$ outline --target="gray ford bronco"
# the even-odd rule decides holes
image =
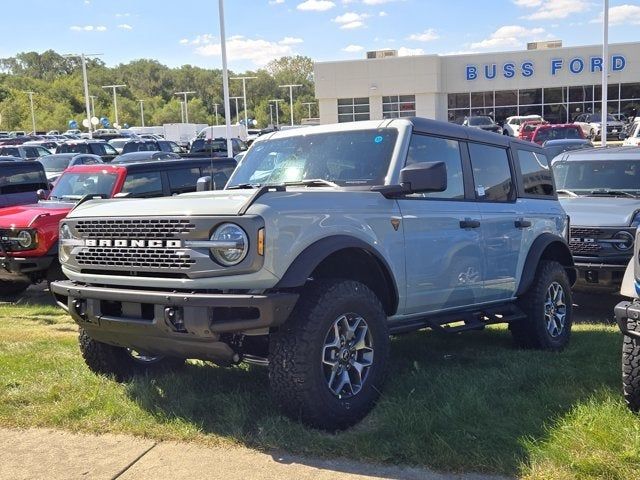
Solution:
[[[382,389],[390,348],[389,336],[429,327],[452,333],[482,328],[491,323],[507,323],[518,346],[557,351],[569,341],[572,314],[571,288],[576,276],[568,243],[568,218],[557,199],[552,172],[543,149],[532,143],[436,121],[414,118],[320,126],[275,133],[252,146],[223,191],[198,192],[165,199],[90,201],[79,206],[61,223],[59,257],[68,280],[53,283],[52,292],[80,326],[80,347],[87,364],[94,371],[124,379],[136,371],[180,366],[186,358],[204,359],[228,366],[244,361],[268,365],[271,394],[287,415],[316,427],[333,430],[353,425],[371,410]]]

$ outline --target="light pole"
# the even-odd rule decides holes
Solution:
[[[113,93],[114,111],[114,115],[115,123],[113,124],[117,129],[119,126],[118,112],[117,103],[117,89],[126,87],[127,86],[123,84],[119,84],[117,85],[108,85],[102,86],[102,88],[107,89],[112,89]]]
[[[230,97],[230,100],[235,100],[235,107],[236,119],[236,123],[238,123],[238,115],[239,117],[238,111],[239,109],[238,104],[238,100],[244,98],[240,96],[233,96],[235,97]]]
[[[35,92],[31,91],[26,91],[25,93],[29,94],[31,112],[32,122],[32,130],[34,136],[36,133],[35,113],[34,110],[33,96]]]
[[[96,116],[95,111],[95,100],[96,96],[92,95],[90,95],[91,105],[91,113],[92,117]]]
[[[601,146],[606,148],[607,142],[607,134],[608,94],[608,73],[609,67],[608,44],[609,3],[609,0],[604,0],[603,23],[603,51],[602,74],[602,93],[601,98],[602,102],[601,111]]]
[[[307,105],[308,107],[308,117],[310,120],[311,116],[311,107],[313,104],[314,106],[316,102],[304,102],[303,105]]]
[[[290,94],[290,112],[291,126],[295,125],[294,124],[293,111],[293,88],[296,87],[300,87],[303,85],[299,84],[288,84],[286,85],[280,85],[280,88],[289,88]]]
[[[90,97],[89,99],[88,80],[86,66],[86,57],[88,56],[93,57],[103,55],[101,54],[85,54],[83,53],[79,55],[73,54],[64,55],[64,57],[68,58],[72,57],[81,59],[82,72],[83,76],[83,82],[87,120],[88,125],[87,126],[89,134],[89,138],[92,138],[93,132],[93,128],[91,122]]]
[[[140,103],[141,119],[141,126],[144,127],[145,127],[144,113],[144,104],[145,100],[139,99],[138,102]]]
[[[181,123],[185,123],[184,108],[185,104],[183,100],[178,101],[180,102],[181,118]]]
[[[220,125],[219,124],[218,113],[218,108],[219,104],[217,103],[214,104],[215,112],[215,116],[216,126]]]
[[[285,101],[282,99],[273,99],[269,101],[275,103],[276,121],[276,125],[275,123],[276,128],[278,127],[279,123],[279,116],[278,103]]]
[[[194,91],[183,91],[179,92],[176,92],[173,94],[178,95],[183,95],[184,97],[184,114],[183,123],[189,123],[188,116],[188,108],[187,95],[197,93]]]
[[[227,63],[226,41],[224,15],[224,0],[219,0],[219,22],[220,26],[221,48],[222,65],[223,75],[223,91],[224,101],[225,121],[227,145],[227,153],[229,156],[233,156],[233,150],[232,145],[229,113],[230,109],[229,98],[229,81]]]
[[[270,117],[270,125],[273,125],[273,104],[271,103],[269,103]]]
[[[247,121],[248,123],[247,112],[246,90],[246,80],[255,79],[259,78],[258,77],[252,76],[246,76],[244,77],[234,77],[230,79],[233,80],[242,80],[243,88],[243,97],[244,115],[245,125],[248,129]]]

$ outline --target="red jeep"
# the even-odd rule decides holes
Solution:
[[[203,159],[154,161],[114,165],[102,164],[73,166],[64,171],[56,183],[47,200],[41,200],[37,204],[0,208],[0,297],[18,294],[34,283],[64,279],[58,260],[58,224],[78,202],[87,196],[103,196],[107,198],[121,196],[140,198],[166,196],[195,191],[198,178],[209,176],[217,180],[213,183],[219,188],[223,187],[237,164],[233,159]]]

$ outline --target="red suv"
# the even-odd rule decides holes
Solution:
[[[526,121],[521,124],[518,135],[521,140],[531,141],[533,134],[537,127],[543,125],[547,125],[548,122],[541,120],[534,120],[530,121]]]
[[[536,128],[531,138],[532,141],[540,145],[549,140],[570,139],[586,139],[583,132],[579,125],[573,124],[554,124],[552,125],[541,125]]]
[[[141,198],[166,196],[195,191],[198,178],[210,176],[215,180],[214,185],[222,189],[237,164],[232,159],[183,159],[113,165],[81,165],[70,167],[60,176],[47,200],[41,200],[37,204],[0,208],[0,296],[16,295],[33,283],[64,279],[58,260],[58,227],[60,219],[64,219],[77,202],[88,196]]]

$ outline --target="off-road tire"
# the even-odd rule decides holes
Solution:
[[[624,398],[630,410],[636,412],[640,412],[640,340],[625,335],[623,340],[622,351],[622,378]],[[630,331],[640,331],[640,321],[628,319],[627,326]]]
[[[538,265],[534,279],[528,290],[518,301],[519,306],[527,316],[527,319],[517,320],[510,324],[510,330],[515,342],[519,347],[552,351],[561,351],[568,343],[570,338],[572,321],[572,304],[571,285],[564,267],[555,261],[542,260]],[[549,289],[554,282],[562,287],[565,299],[566,311],[564,327],[557,337],[553,337],[548,331],[545,319],[545,298]]]
[[[14,297],[23,293],[31,284],[30,282],[26,282],[18,281],[14,282],[10,281],[0,281],[0,299],[8,299]]]
[[[288,321],[270,336],[269,372],[270,387],[273,398],[285,414],[310,426],[330,431],[342,430],[355,424],[368,414],[378,400],[385,378],[390,345],[386,314],[378,298],[368,287],[356,281],[337,279],[321,279],[307,284]],[[339,398],[330,390],[323,368],[323,350],[328,332],[339,317],[349,313],[358,315],[365,319],[371,335],[373,350],[373,362],[359,392],[348,398]]]
[[[95,373],[108,376],[113,376],[118,381],[124,381],[136,374],[148,373],[158,373],[171,370],[176,369],[184,365],[185,361],[184,359],[173,357],[160,357],[156,360],[152,362],[143,362],[133,357],[126,348],[113,346],[97,341],[90,337],[84,329],[80,327],[79,332],[79,344],[82,356],[89,368]]]

